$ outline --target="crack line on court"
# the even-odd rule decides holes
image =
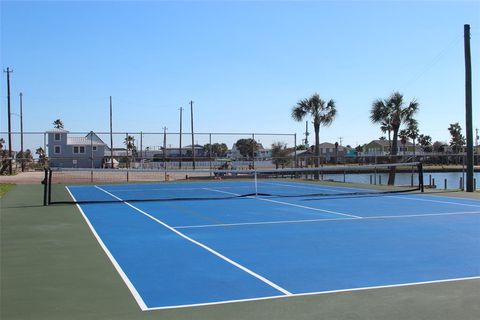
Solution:
[[[350,217],[350,218],[363,219],[363,217],[344,213],[340,213],[340,212],[323,209],[299,205],[287,202],[280,201],[252,196],[248,196],[247,198],[255,199],[257,200],[264,201],[281,204],[290,206],[297,207],[310,210],[322,212],[338,215]],[[239,194],[211,188],[202,188],[209,191],[211,191],[238,196],[242,196]]]
[[[258,274],[244,266],[234,261],[211,248],[204,244],[191,238],[184,234],[167,224],[144,211],[125,201],[111,193],[95,185],[95,189],[96,188],[102,191],[120,201],[121,201],[128,206],[137,211],[165,227],[179,236],[191,242],[204,249],[225,261],[265,283],[277,290],[281,292],[285,295],[292,295],[292,293],[281,287],[273,282]]]

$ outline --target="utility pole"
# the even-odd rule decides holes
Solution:
[[[164,127],[162,128],[164,132],[163,143],[163,157],[164,167],[166,170],[166,131],[168,128],[166,127]]]
[[[343,137],[338,137],[340,142],[339,145],[342,146]]]
[[[470,25],[466,24],[464,26],[464,36],[465,58],[465,80],[466,124],[467,156],[466,163],[467,167],[466,184],[466,192],[474,192],[474,165],[473,142],[472,110],[472,88],[471,65],[470,38]]]
[[[191,129],[192,147],[192,157],[193,169],[195,169],[195,151],[194,134],[194,128],[193,107],[193,101],[190,101],[191,117]]]
[[[12,154],[13,156],[12,149],[12,141],[11,120],[11,114],[10,93],[10,75],[13,71],[8,66],[7,69],[3,71],[8,74],[7,75],[7,96],[8,116],[8,125],[9,145],[8,143],[9,151],[9,174],[11,175],[13,174],[12,161]]]
[[[184,108],[180,107],[180,128],[179,145],[179,155],[180,159],[179,164],[179,168],[183,167],[182,166],[182,119],[183,109]]]
[[[21,154],[22,156],[20,162],[21,160],[21,168],[22,172],[24,172],[25,166],[25,160],[23,138],[24,138],[23,135],[23,93],[20,92],[19,97],[20,95],[20,122],[21,140]]]
[[[112,112],[112,96],[110,96],[110,137],[111,161],[111,167],[113,170],[114,166],[113,149],[113,134],[112,127],[113,129]]]

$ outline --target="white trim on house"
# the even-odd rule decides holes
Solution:
[[[54,154],[61,154],[61,146],[59,145],[54,145]],[[58,147],[58,152],[57,150]]]

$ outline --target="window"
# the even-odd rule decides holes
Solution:
[[[56,141],[60,141],[61,139],[61,135],[57,133],[55,133],[54,136],[54,140]]]
[[[56,154],[60,154],[61,152],[61,146],[56,145],[55,147],[54,145],[54,153]]]
[[[83,146],[74,146],[73,149],[73,153],[76,154],[84,154],[85,152],[85,147]]]
[[[93,146],[93,151],[97,151],[97,146]]]

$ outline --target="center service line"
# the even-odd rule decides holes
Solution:
[[[346,216],[352,218],[363,219],[363,217],[349,214],[342,213],[334,211],[322,209],[311,207],[299,205],[287,202],[280,201],[269,199],[250,196],[246,197],[262,201],[265,201],[280,204],[311,210],[316,211],[334,214],[337,215]],[[216,192],[233,195],[240,196],[240,194],[225,191],[209,188],[203,188],[203,189]]]
[[[183,238],[197,245],[238,268],[251,275],[272,287],[286,295],[292,295],[292,293],[288,291],[276,284],[260,275],[238,263],[230,259],[211,248],[193,239],[182,233],[165,223],[142,210],[125,201],[111,193],[95,185],[96,188],[102,191],[127,205],[133,209],[139,212],[153,220]]]

